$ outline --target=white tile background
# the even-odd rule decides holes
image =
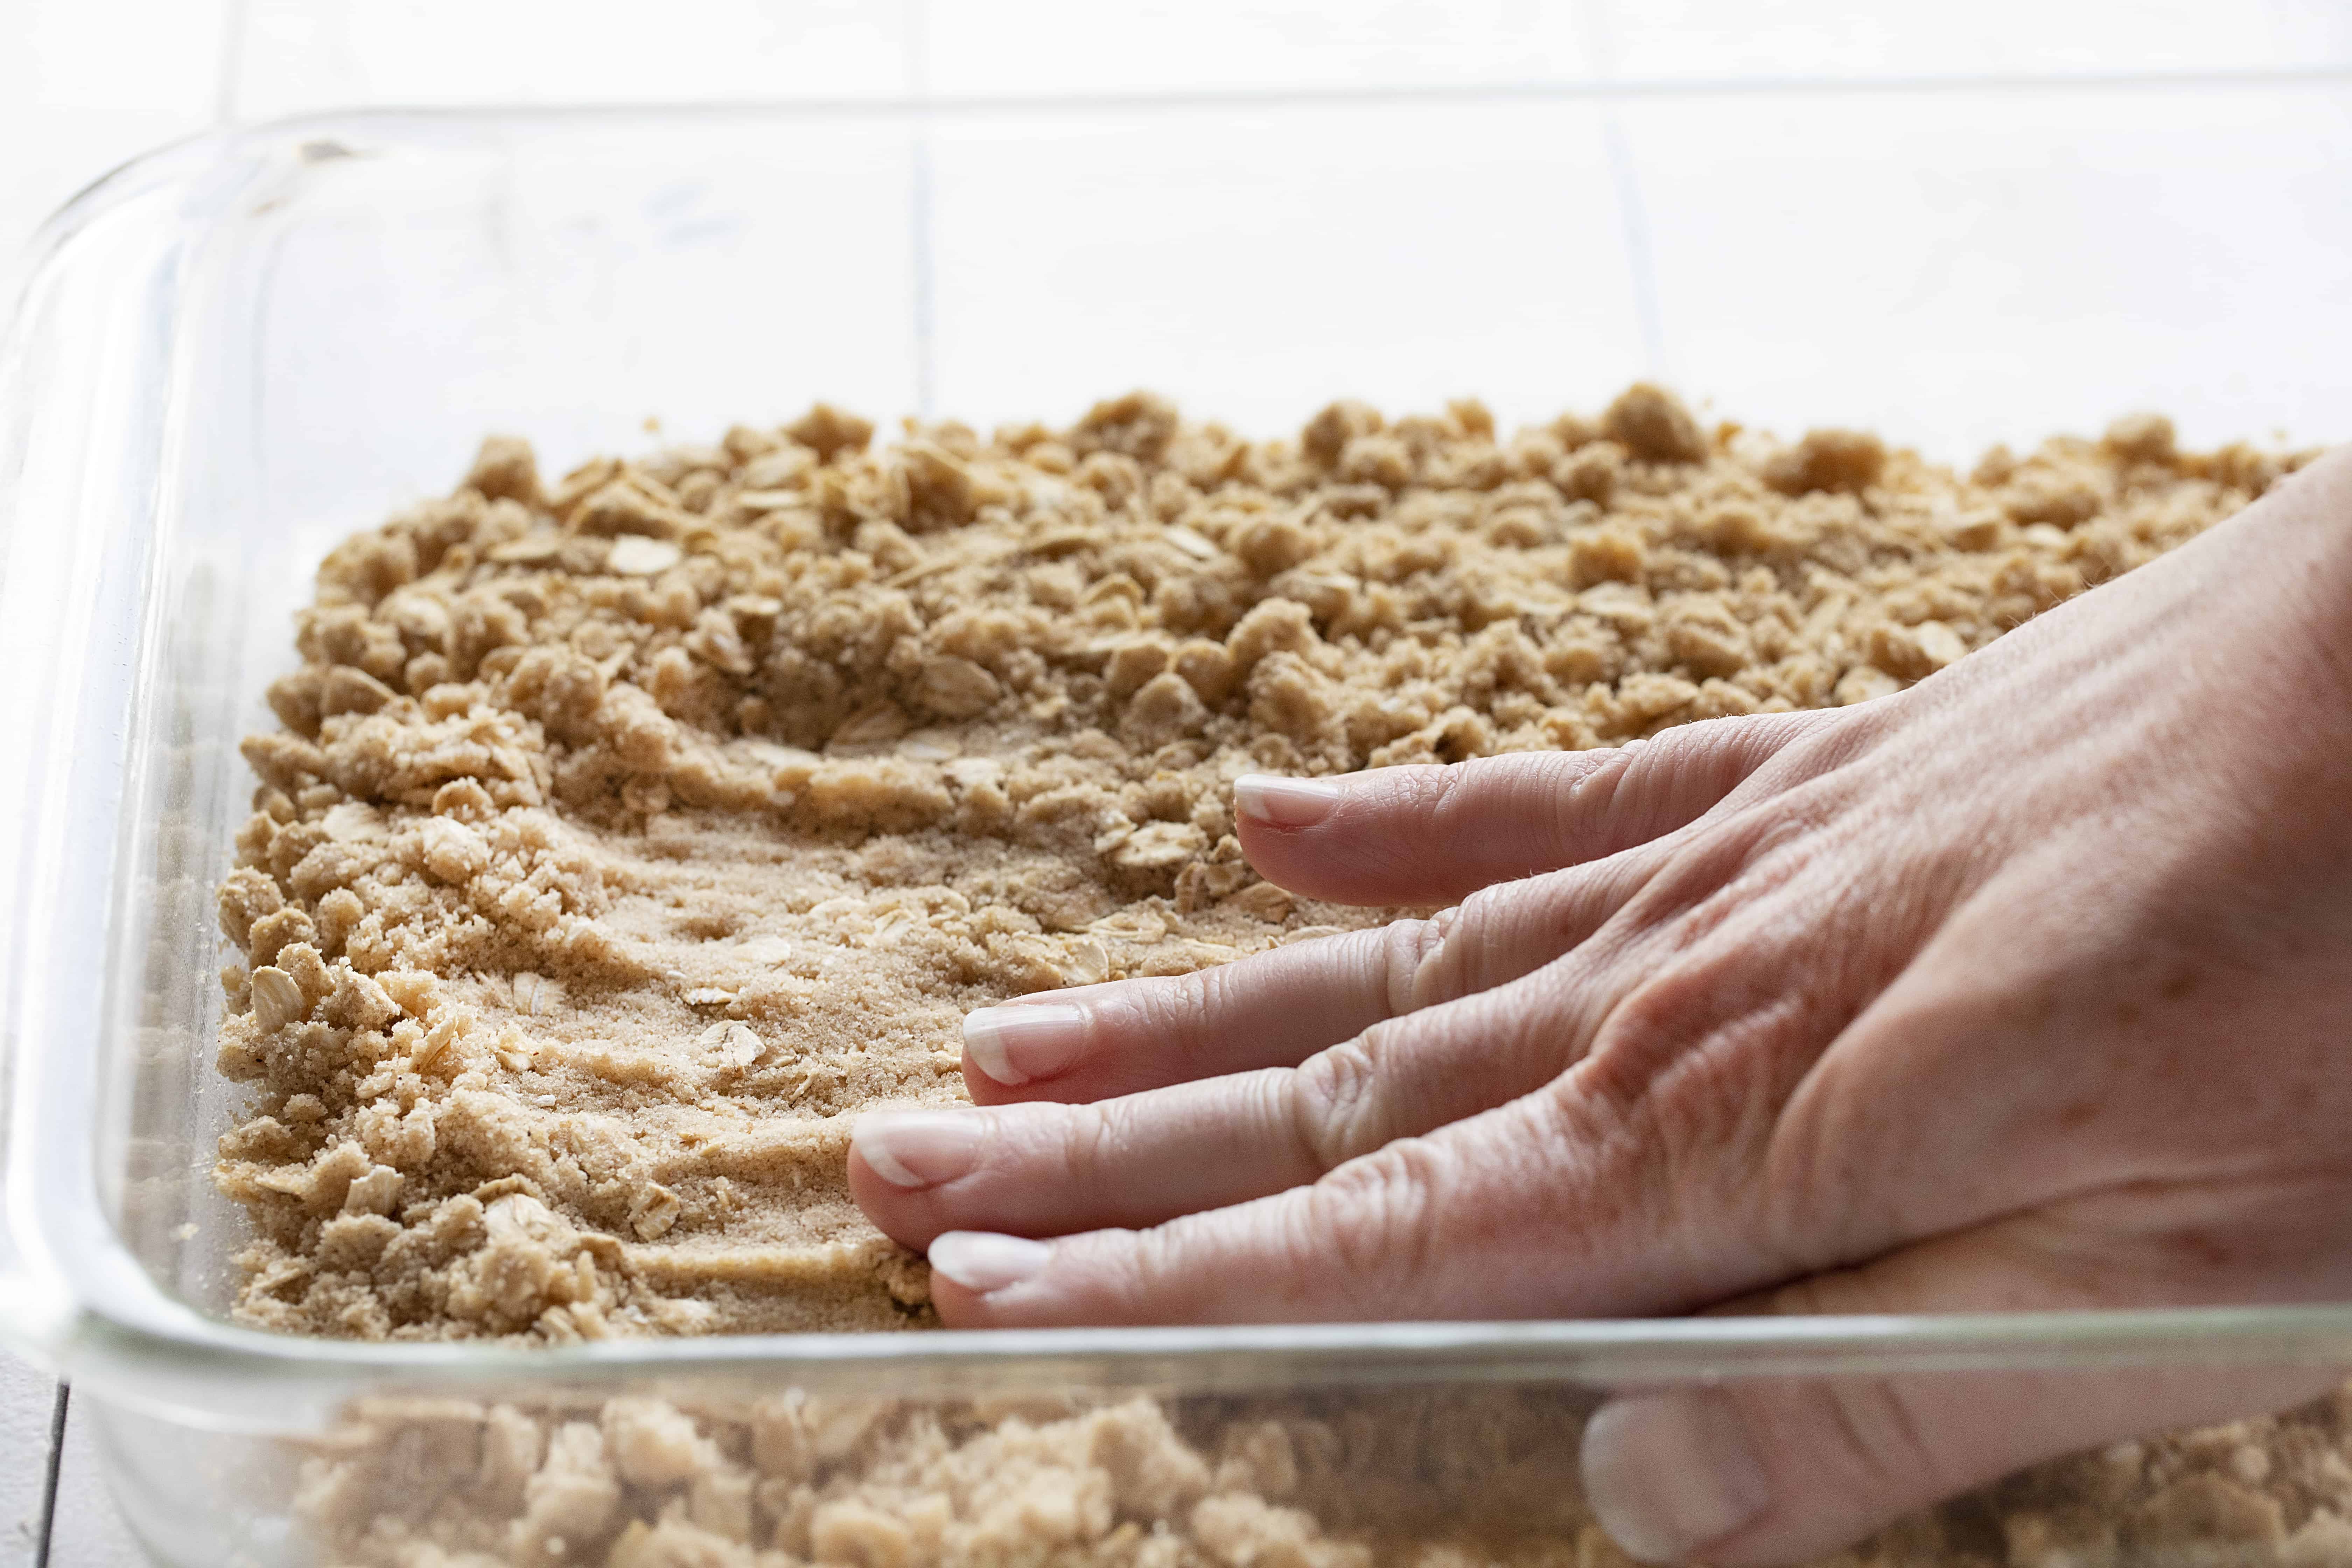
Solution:
[[[1965,6],[1840,3],[1836,0],[0,0],[0,301],[13,300],[28,245],[44,217],[106,170],[149,148],[214,127],[353,106],[1146,93],[1219,94],[1505,86],[1593,78],[1664,81],[1785,77],[1839,79],[2307,70],[2352,65],[2352,6],[2342,0],[1977,0]],[[1071,151],[1101,170],[1094,254],[1000,258],[944,244],[941,301],[990,299],[993,310],[943,310],[959,334],[940,345],[940,403],[1022,398],[1002,377],[1030,365],[1044,385],[1131,379],[1133,363],[1037,364],[1034,342],[1013,344],[1024,293],[1052,289],[1055,267],[1116,265],[1121,250],[1153,245],[1152,211],[1119,177],[1118,111],[1107,105],[1105,121]],[[131,1568],[138,1554],[104,1495],[89,1431],[66,1407],[62,1447],[51,1447],[60,1393],[51,1378],[0,1354],[0,1568]],[[1653,140],[1645,176],[1715,183],[1720,229],[1654,235],[1655,286],[1678,332],[1737,342],[1740,301],[1709,298],[1695,268],[1740,229],[1743,204],[1769,209],[1772,171],[1718,155],[1738,141],[1736,118],[1681,168],[1672,139]],[[1363,308],[1312,254],[1201,260],[1262,269],[1236,297],[1316,299],[1329,325],[1331,387],[1286,391],[1286,404],[1363,380],[1365,346],[1348,325]],[[1654,299],[1647,320],[1562,318],[1525,323],[1531,364],[1563,350],[1672,373],[1677,340],[1661,331]],[[1237,108],[1229,141],[1202,142],[1194,166],[1172,174],[1248,218],[1251,110]],[[1402,141],[1383,152],[1387,173],[1458,181],[1465,207],[1495,213],[1512,176],[1507,161],[1443,169]],[[2226,247],[2226,231],[2208,219],[2240,174],[2224,147],[2193,158],[2183,241]],[[935,216],[944,234],[963,219],[956,202],[1020,202],[1021,191],[987,184],[984,146],[969,142],[940,153],[974,161]],[[1251,322],[1236,319],[1224,341],[1183,343],[1153,377],[1181,396],[1191,365],[1249,353]],[[1421,247],[1433,275],[1461,267],[1458,237],[1384,233],[1372,222],[1328,244]],[[1532,231],[1498,248],[1489,226],[1481,251],[1493,287],[1511,289],[1510,257],[1559,258],[1559,236]],[[1944,286],[2000,310],[2004,258],[1977,256]],[[1135,319],[1057,352],[1079,356],[1151,340],[1146,302]],[[2093,339],[2131,302],[2084,299],[2081,315],[2051,326]],[[1597,252],[1591,298],[1623,299],[1631,287],[1614,246]],[[1965,332],[1920,348],[1938,375],[1971,374]],[[1555,104],[1463,110],[1536,120],[1643,112]],[[1932,98],[1918,103],[1906,133],[1930,140],[1973,133],[1939,121]],[[1612,172],[1599,157],[1583,176],[1602,205]],[[1795,131],[1834,144],[1842,131],[1832,116]],[[1806,373],[1781,361],[1754,370],[1760,382]],[[1363,135],[1375,149],[1389,133],[1368,105]],[[990,365],[996,385],[966,385],[971,365]],[[1866,253],[1872,224],[1860,214],[1851,242]],[[2329,181],[2320,167],[2261,176]]]

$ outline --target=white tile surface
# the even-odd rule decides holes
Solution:
[[[1521,82],[1576,78],[1590,73],[1579,0],[1371,0],[1343,5],[1310,0],[1143,0],[1110,6],[1095,0],[1015,0],[992,5],[935,0],[928,17],[929,81],[935,90],[950,95],[1115,93]]]
[[[29,1568],[37,1557],[55,1384],[50,1376],[0,1352],[0,1568]]]
[[[912,0],[666,0],[656,5],[603,0],[249,0],[234,82],[236,114],[248,121],[355,104],[411,106],[474,103],[691,102],[774,99],[896,96],[907,88],[906,26]]]
[[[1748,421],[1788,430],[1810,422],[1865,425],[1951,459],[1970,457],[1986,443],[2089,427],[2138,408],[2167,410],[2193,443],[2265,435],[2278,426],[2298,439],[2327,439],[2352,426],[2352,393],[2339,369],[2352,359],[2352,210],[2341,201],[2342,171],[2352,164],[2352,85],[2064,95],[1953,94],[1627,105],[1622,121],[1648,217],[1670,379]],[[2300,228],[2317,241],[2273,255],[2252,237]],[[2279,367],[2257,383],[2249,365]]]
[[[86,1418],[76,1418],[68,1400],[69,1417],[60,1460],[57,1499],[49,1533],[47,1568],[150,1568],[150,1561],[131,1534],[109,1490],[100,1454],[97,1425]]]
[[[693,124],[495,138],[457,153],[336,160],[286,212],[236,234],[240,256],[271,282],[235,330],[252,338],[258,444],[279,458],[234,505],[257,505],[268,523],[288,530],[293,557],[461,475],[485,430],[524,434],[558,469],[597,451],[641,445],[649,416],[680,435],[708,439],[736,420],[791,419],[821,395],[881,414],[911,409],[916,379],[908,134],[901,129],[858,120],[836,123],[822,137]]]
[[[145,150],[207,128],[215,116],[229,0],[0,0],[0,313],[13,305],[25,247],[40,223],[76,192],[115,165]]]
[[[1857,3],[1836,0],[1591,0],[1599,7],[1596,45],[1609,70],[1630,79],[1929,76],[2063,72],[2190,71],[2340,66],[2352,62],[2352,6],[2321,0],[1974,0],[1965,5]]]
[[[1011,416],[1072,417],[1094,397],[1147,384],[1252,432],[1289,431],[1334,395],[1363,396],[1395,412],[1436,410],[1446,398],[1479,395],[1507,419],[1552,415],[1566,402],[1599,400],[1644,370],[1634,291],[1595,110],[1583,105],[1443,105],[1307,116],[1270,109],[1174,125],[1145,114],[942,127],[935,149],[939,410],[982,424]]]

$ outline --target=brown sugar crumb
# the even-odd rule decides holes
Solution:
[[[361,1339],[528,1338],[894,1327],[929,1322],[925,1269],[866,1224],[845,1190],[846,1118],[868,1106],[959,1102],[958,1023],[965,1010],[1036,990],[1228,962],[1302,931],[1384,918],[1292,898],[1252,875],[1234,840],[1229,784],[1246,771],[1313,773],[1620,742],[1703,718],[1862,700],[1921,679],[2054,603],[2154,556],[2242,506],[2294,463],[2242,449],[2183,454],[2160,419],[1988,459],[1966,478],[1860,435],[1820,431],[1791,446],[1700,425],[1667,393],[1637,385],[1593,422],[1572,415],[1505,437],[1475,403],[1392,421],[1363,404],[1334,404],[1291,440],[1249,442],[1140,393],[1103,403],[1068,429],[910,426],[894,444],[837,408],[635,459],[597,458],[548,486],[522,442],[488,440],[463,486],[335,549],[296,628],[301,666],[268,691],[282,728],[245,744],[261,783],[217,904],[233,965],[218,1062],[253,1098],[219,1148],[217,1184],[252,1216],[236,1312],[257,1326]]]
[[[1766,478],[1775,488],[1791,496],[1820,490],[1860,491],[1878,482],[1885,470],[1887,452],[1880,439],[1873,434],[1836,429],[1811,431],[1793,447],[1775,456],[1765,467]]]

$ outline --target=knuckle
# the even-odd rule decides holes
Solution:
[[[1818,1424],[1825,1442],[1834,1445],[1847,1464],[1859,1468],[1874,1483],[1906,1493],[1938,1479],[1943,1468],[1937,1447],[1927,1439],[1927,1427],[1900,1383],[1886,1378],[1835,1378],[1825,1380],[1816,1392]]]
[[[1121,983],[1116,996],[1097,1000],[1089,1009],[1093,1026],[1090,1052],[1105,1056],[1144,1050],[1184,1063],[1213,1049],[1217,1032],[1202,1026],[1205,1021],[1229,1017],[1245,1010],[1263,979],[1244,963],[1214,965],[1182,975],[1143,977]]]
[[[1165,1030],[1180,1030],[1187,1023],[1205,1016],[1219,1016],[1246,1003],[1255,975],[1239,971],[1239,965],[1215,965],[1183,975],[1165,978],[1157,993],[1161,1011],[1154,1022]]]
[[[1324,1178],[1314,1190],[1311,1212],[1316,1245],[1337,1264],[1344,1288],[1357,1293],[1356,1306],[1392,1315],[1397,1303],[1394,1284],[1424,1274],[1432,1261],[1437,1190],[1443,1178],[1433,1151],[1422,1140],[1406,1140],[1388,1146],[1377,1155],[1349,1163]]]
[[[1149,1306],[1163,1311],[1182,1311],[1183,1302],[1171,1300],[1194,1272],[1185,1266],[1184,1248],[1176,1226],[1163,1226],[1139,1230],[1108,1230],[1094,1232],[1056,1247],[1080,1251],[1084,1269],[1099,1278],[1103,1294],[1131,1308]]]
[[[1492,841],[1498,831],[1507,834],[1520,863],[1531,873],[1558,865],[1560,854],[1580,841],[1583,807],[1578,793],[1596,772],[1609,770],[1612,763],[1585,752],[1523,752],[1471,759],[1444,769],[1433,809],[1433,824],[1449,843],[1469,838]]]
[[[1385,929],[1382,951],[1389,1013],[1395,1017],[1461,998],[1523,973],[1529,944],[1549,942],[1549,957],[1567,951],[1588,934],[1593,910],[1606,906],[1614,874],[1581,867],[1522,881],[1487,886],[1425,921],[1399,921]]]
[[[1559,844],[1605,847],[1612,837],[1609,826],[1626,791],[1627,781],[1655,742],[1638,739],[1609,753],[1553,796],[1549,829]]]
[[[1463,907],[1443,910],[1429,920],[1398,920],[1381,930],[1380,959],[1387,1011],[1391,1016],[1402,1016],[1451,996],[1446,987],[1446,966],[1454,945],[1448,939],[1463,917]]]
[[[1066,1176],[1074,1190],[1090,1190],[1106,1181],[1114,1180],[1128,1164],[1139,1139],[1139,1107],[1132,1100],[1116,1099],[1066,1110],[1061,1144]]]
[[[1522,882],[1494,884],[1476,891],[1464,900],[1458,910],[1457,922],[1463,935],[1488,933],[1507,923],[1509,913],[1523,902],[1529,889],[1548,885],[1549,878]],[[1475,939],[1459,945],[1475,946]]]
[[[1472,893],[1454,909],[1442,911],[1430,923],[1436,929],[1423,939],[1410,988],[1414,1006],[1423,1007],[1464,997],[1507,976],[1507,959],[1500,971],[1496,961],[1518,945],[1508,939],[1521,923],[1530,897],[1543,902],[1548,878],[1529,881],[1494,884]]]
[[[1754,980],[1706,960],[1667,960],[1613,1000],[1596,1027],[1580,1086],[1633,1115],[1637,1107],[1645,1125],[1672,1148],[1715,1151],[1723,1159],[1762,1157],[1773,1140],[1788,1138],[1782,1112],[1811,1056],[1801,997],[1765,989],[1772,972]],[[1758,1195],[1759,1202],[1777,1205],[1790,1201],[1778,1193]]]
[[[1365,1035],[1329,1047],[1308,1059],[1291,1078],[1290,1112],[1293,1131],[1318,1172],[1326,1172],[1383,1142],[1379,1090],[1379,1052],[1372,1039],[1384,1031],[1377,1025]]]

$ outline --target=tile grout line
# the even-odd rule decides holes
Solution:
[[[1601,112],[1601,137],[1605,157],[1619,208],[1622,242],[1627,256],[1635,299],[1635,308],[1650,378],[1662,384],[1672,384],[1667,364],[1660,299],[1654,268],[1648,224],[1638,179],[1618,112],[1611,108]]]
[[[937,317],[932,144],[929,113],[929,0],[905,0],[902,13],[906,27],[903,61],[906,90],[917,107],[918,127],[911,149],[909,177],[909,229],[916,413],[926,421],[936,417],[936,356]]]
[[[237,103],[241,89],[242,56],[251,0],[223,0],[223,43],[216,67],[215,88],[213,108],[213,129],[221,130],[234,125],[237,120]]]
[[[1663,325],[1662,309],[1648,220],[1637,171],[1623,130],[1620,103],[1604,97],[1599,110],[1603,156],[1618,207],[1622,246],[1626,256],[1647,373],[1652,380],[1671,384]],[[1576,0],[1594,78],[1606,89],[1618,83],[1615,37],[1605,11],[1613,0]]]
[[[69,1407],[69,1385],[60,1378],[54,1394],[37,1538],[32,1568],[47,1568],[62,1467],[65,1433]]]

